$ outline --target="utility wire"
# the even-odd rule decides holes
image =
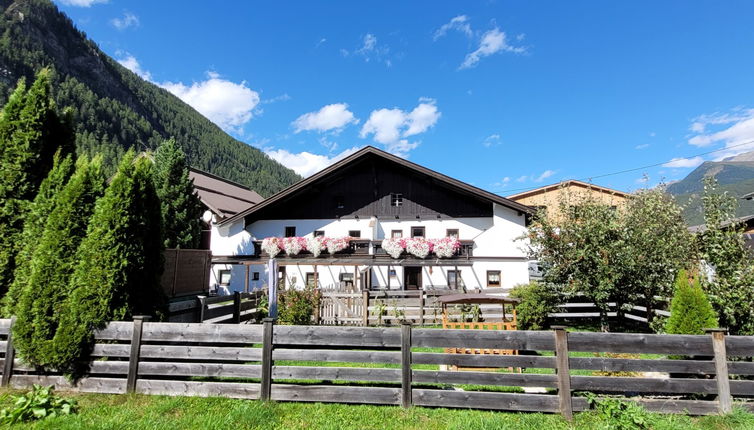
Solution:
[[[673,161],[674,160],[669,160],[662,162],[635,168],[627,169],[615,172],[575,179],[576,180],[584,182],[590,182],[594,179],[617,175],[660,166]],[[754,143],[754,140],[750,140],[742,143],[719,149],[696,154],[685,157],[687,159],[711,154]],[[496,194],[504,192],[508,194],[515,191],[526,191],[541,188],[540,186],[533,186],[535,187],[530,187],[506,190],[502,191]]]

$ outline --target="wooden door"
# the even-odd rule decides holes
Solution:
[[[409,290],[417,290],[421,289],[421,282],[422,272],[421,267],[404,267],[404,289]]]

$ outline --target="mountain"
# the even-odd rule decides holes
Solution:
[[[110,169],[128,148],[153,149],[166,138],[174,137],[186,154],[191,166],[246,185],[266,197],[300,179],[298,175],[271,159],[259,150],[233,138],[171,93],[142,79],[105,54],[49,0],[0,0],[0,105],[5,103],[10,92],[23,76],[29,83],[41,67],[49,67],[53,70],[54,96],[58,107],[72,107],[76,128],[78,153],[102,153]]]
[[[670,184],[667,188],[668,192],[675,195],[678,202],[685,206],[684,217],[689,225],[697,225],[703,223],[700,197],[703,191],[703,178],[714,175],[720,186],[720,192],[725,191],[737,198],[754,191],[754,151],[745,153],[716,162],[704,162],[682,180]],[[754,201],[739,199],[739,206],[736,216],[754,215]]]

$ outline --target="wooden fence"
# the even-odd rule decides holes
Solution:
[[[261,312],[260,306],[262,299],[265,295],[263,291],[254,291],[249,293],[236,292],[232,295],[211,297],[199,296],[189,299],[169,303],[169,322],[175,322],[238,323],[254,320],[259,320]]]
[[[580,392],[632,395],[632,400],[654,411],[702,414],[726,413],[737,403],[752,410],[745,398],[754,396],[754,381],[728,378],[754,375],[754,362],[730,360],[754,357],[754,337],[727,336],[720,330],[707,335],[661,335],[567,332],[560,327],[552,331],[487,331],[414,328],[407,323],[398,328],[297,326],[276,325],[267,318],[263,325],[238,325],[151,323],[139,317],[132,322],[113,322],[95,334],[96,342],[88,375],[74,384],[57,373],[42,373],[14,358],[10,320],[0,320],[0,349],[4,350],[2,384],[24,389],[35,383],[84,392],[211,396],[283,401],[305,401],[439,407],[562,413],[566,417],[590,407]],[[446,347],[520,350],[520,355],[472,355],[444,353]],[[441,366],[500,368],[498,372],[441,370]],[[663,358],[608,357],[604,353],[659,354]],[[521,387],[545,387],[545,393],[529,394],[521,392]],[[664,357],[673,354],[695,355],[693,360],[672,360]],[[631,376],[611,376],[593,372],[636,372]],[[543,370],[519,373],[504,370],[510,367]],[[666,372],[665,378],[650,377],[643,372]]]
[[[164,269],[161,279],[161,283],[163,290],[168,297],[172,298],[206,293],[209,288],[209,278],[210,276],[212,255],[210,250],[190,249],[166,249],[163,253],[164,257]]]

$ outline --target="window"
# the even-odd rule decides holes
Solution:
[[[354,283],[354,274],[352,273],[340,273],[339,278],[340,282],[346,287],[353,287]]]
[[[388,272],[388,276],[391,277],[397,277],[397,274],[395,269],[390,269]]]
[[[219,284],[222,285],[228,285],[230,284],[231,276],[231,270],[228,269],[218,270],[218,276]]]
[[[324,237],[325,235],[325,234],[324,230],[315,230],[313,234],[314,237]]]
[[[402,206],[403,202],[403,197],[402,193],[391,193],[390,198],[391,196],[391,206],[395,207],[399,207]]]
[[[253,272],[252,275],[252,280],[255,281],[261,280],[260,279],[260,272]]]
[[[296,227],[294,226],[286,226],[285,229],[285,237],[295,237],[296,235]]]
[[[490,287],[500,287],[501,285],[501,272],[499,271],[487,271],[487,286]]]
[[[391,233],[391,238],[402,238],[403,236],[403,231],[401,230],[392,230]]]
[[[311,272],[307,272],[309,273],[306,273],[306,287],[311,288],[316,288],[316,282],[315,273]]]
[[[348,235],[349,236],[353,238],[359,238],[361,237],[361,233],[360,230],[349,230]]]
[[[342,195],[338,195],[334,197],[334,204],[335,208],[340,209],[344,208],[344,199]]]
[[[461,289],[464,287],[462,276],[460,270],[448,270],[447,275],[448,287],[452,289],[458,288]]]
[[[459,230],[457,229],[447,229],[446,232],[446,236],[448,237],[452,237],[458,239],[459,237]]]
[[[421,237],[425,237],[425,227],[412,227],[411,230],[411,236],[412,238]]]

